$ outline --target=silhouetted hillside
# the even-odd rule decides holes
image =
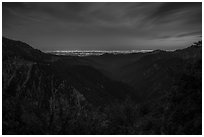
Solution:
[[[201,134],[202,132],[202,42],[197,43],[190,47],[172,52],[160,51],[161,50],[145,53],[121,54],[114,55],[112,54],[106,54],[99,56],[76,57],[68,56],[57,56],[44,53],[31,47],[25,43],[3,38],[3,42],[2,82],[3,114],[2,118],[3,134]]]
[[[106,75],[113,79],[121,81],[126,83],[130,85],[136,89],[142,97],[142,98],[146,98],[150,99],[161,96],[157,94],[163,94],[162,91],[168,90],[172,85],[176,77],[183,72],[185,67],[190,63],[194,63],[202,59],[202,51],[201,46],[192,46],[182,50],[177,50],[173,52],[160,51],[156,51],[145,53],[132,54],[120,55],[104,55],[96,57],[84,57],[88,59],[88,63],[96,68],[100,70]]]
[[[37,49],[33,49],[32,47],[27,44],[20,41],[16,41],[8,39],[4,37],[2,39],[2,54],[3,60],[5,60],[9,58],[19,58],[32,61],[39,61],[37,62],[44,61],[51,61],[56,59],[56,57],[46,54]]]

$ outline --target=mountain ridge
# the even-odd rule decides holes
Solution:
[[[24,43],[3,38],[2,45],[2,55],[3,59],[2,64],[2,101],[3,117],[2,115],[3,134],[193,134],[198,134],[202,133],[200,119],[202,119],[202,86],[201,82],[202,78],[202,42],[185,49],[168,52],[159,51],[144,53],[122,54],[106,54],[99,56],[87,56],[83,57],[71,56],[60,56],[44,53],[34,49],[28,45]],[[186,119],[191,116],[191,120]],[[193,124],[196,120],[197,124]]]

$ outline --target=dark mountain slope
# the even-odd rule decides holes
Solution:
[[[181,74],[186,66],[185,64],[194,63],[201,59],[202,55],[202,50],[201,46],[192,46],[185,49],[172,52],[168,52],[159,50],[147,53],[130,54],[124,55],[109,55],[109,54],[96,57],[91,56],[83,58],[79,58],[79,60],[85,60],[84,62],[96,68],[112,79],[118,80],[128,84],[136,89],[143,99],[146,98],[150,99],[151,98],[158,97],[163,94],[164,91],[169,89],[179,74]]]
[[[36,81],[40,81],[43,83],[40,85],[45,85],[51,81],[47,78],[49,80],[42,80],[39,78],[53,77],[58,82],[57,86],[63,81],[67,82],[67,84],[72,86],[78,89],[91,103],[96,104],[101,104],[110,102],[116,100],[124,99],[127,96],[125,95],[134,97],[134,93],[129,86],[123,83],[111,80],[100,72],[90,66],[85,65],[79,61],[75,60],[74,58],[70,58],[58,57],[52,55],[46,54],[34,49],[26,44],[19,42],[14,41],[4,38],[3,41],[4,49],[3,47],[4,52],[3,69],[3,87],[9,91],[5,90],[4,92],[15,92],[15,90],[19,89],[19,91],[24,87],[28,88],[29,90],[33,88],[32,86],[33,82],[36,84]],[[27,81],[31,81],[30,86],[26,85]],[[49,85],[46,90],[47,92],[50,91]],[[39,83],[38,83],[35,88],[38,88]]]
[[[3,70],[2,83],[3,87],[2,91],[3,103],[3,134],[48,134],[64,132],[68,123],[77,118],[76,120],[80,125],[81,120],[78,120],[79,117],[87,115],[95,115],[95,112],[88,114],[83,114],[87,112],[86,106],[90,106],[89,108],[100,106],[105,106],[113,102],[122,101],[129,96],[134,99],[136,98],[135,94],[129,86],[123,83],[111,80],[93,67],[85,65],[79,61],[73,58],[59,57],[43,53],[35,49],[24,43],[3,38],[3,63],[2,61]],[[75,118],[69,120],[68,120],[70,116]],[[75,130],[74,126],[73,130]],[[69,131],[72,132],[76,131]]]
[[[114,55],[108,54],[100,56],[81,57],[57,56],[46,54],[34,49],[28,45],[24,43],[3,38],[3,42],[2,85],[2,105],[3,111],[2,120],[3,134],[202,134],[202,122],[202,84],[202,50],[201,46],[193,46],[182,50],[178,50],[174,52],[156,51],[148,53],[144,53],[121,55]]]
[[[170,135],[174,134],[181,135],[185,135],[202,134],[202,68],[202,61],[198,60],[197,62],[186,65],[183,71],[178,75],[176,80],[172,84],[173,86],[168,89],[161,97],[155,100],[150,100],[145,102],[141,107],[142,112],[144,114],[140,120],[143,123],[139,127],[143,127],[143,132],[153,134],[150,132],[157,132],[154,134],[166,134]]]
[[[8,39],[4,37],[2,39],[2,53],[3,61],[8,59],[9,58],[16,58],[18,57],[22,59],[33,61],[39,61],[37,62],[44,61],[44,62],[49,61],[55,60],[58,58],[55,56],[46,54],[40,51],[41,50],[34,49],[30,46],[27,44],[20,41],[16,41]]]

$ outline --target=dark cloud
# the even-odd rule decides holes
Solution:
[[[3,2],[2,13],[3,11],[3,35],[12,38],[27,42],[42,50],[67,49],[98,49],[102,50],[117,49],[147,49],[162,48],[167,49],[183,47],[187,43],[192,43],[196,40],[202,39],[198,36],[202,35],[202,3],[180,3],[176,2],[172,3],[162,3],[154,2],[156,3],[119,2],[115,3],[109,2],[66,2],[68,3],[60,2],[55,2],[49,3],[45,2],[37,3],[30,2],[18,3],[11,2],[7,3]],[[165,42],[168,47],[164,46]]]

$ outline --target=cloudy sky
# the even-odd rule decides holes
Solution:
[[[3,12],[3,25],[2,23],[3,30],[3,36],[13,39],[23,41],[34,47],[44,51],[49,50],[124,50],[157,49],[175,49],[187,47],[192,43],[202,39],[202,3],[137,3],[139,2],[131,3],[103,3],[99,2],[93,3],[37,3],[5,3],[4,1],[2,10]]]

